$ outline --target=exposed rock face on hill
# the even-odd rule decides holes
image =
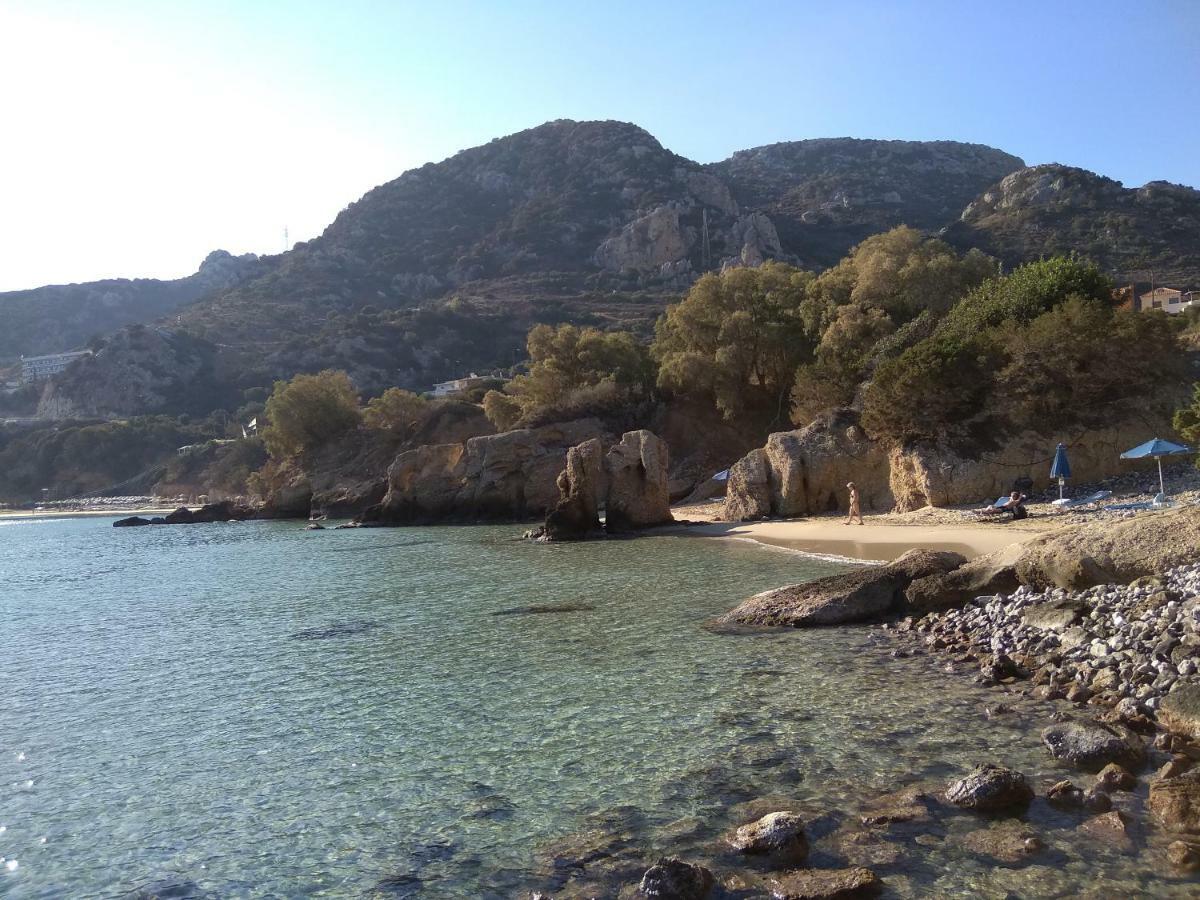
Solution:
[[[1012,264],[1054,254],[1077,252],[1092,258],[1120,281],[1149,281],[1188,287],[1200,280],[1200,190],[1156,180],[1136,189],[1123,187],[1120,182],[1077,168],[1051,163],[1018,170],[991,186],[965,208],[958,222],[947,229],[945,238],[959,247],[977,247]]]
[[[489,436],[473,437],[465,442],[422,446],[399,454],[388,470],[388,489],[382,503],[368,510],[361,519],[364,525],[400,525],[450,521],[519,521],[542,515],[556,503],[559,495],[557,477],[565,466],[568,449],[587,440],[601,437],[601,425],[595,420],[589,419],[534,429],[520,429]]]
[[[173,280],[139,279],[113,279],[78,284],[45,286],[33,289],[0,293],[0,314],[5,326],[0,333],[0,360],[76,349],[95,336],[107,333],[129,324],[155,320],[209,293],[229,288],[264,271],[268,263],[251,254],[235,256],[221,249],[209,254],[193,275]]]
[[[214,363],[216,348],[204,341],[164,329],[135,325],[113,334],[94,355],[80,358],[68,370],[45,386],[38,408],[38,417],[58,419],[83,418],[115,418],[167,411],[175,413],[204,413],[232,399],[229,389],[218,381]]]
[[[841,138],[787,142],[740,151],[706,169],[727,181],[742,208],[764,211],[778,231],[782,252],[800,257],[807,266],[832,266],[853,246],[869,235],[902,224],[934,231],[957,219],[963,208],[988,186],[1024,165],[1023,160],[986,146],[946,141],[924,142],[864,140]]]

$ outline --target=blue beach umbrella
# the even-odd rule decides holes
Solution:
[[[1165,489],[1161,461],[1164,456],[1181,455],[1191,453],[1192,448],[1157,438],[1155,438],[1143,444],[1122,453],[1120,459],[1135,459],[1152,458],[1157,460],[1160,480],[1160,493],[1165,494]]]
[[[1057,479],[1060,489],[1060,499],[1063,499],[1063,490],[1064,482],[1071,477],[1071,471],[1065,444],[1059,443],[1057,446],[1050,473],[1051,479]]]

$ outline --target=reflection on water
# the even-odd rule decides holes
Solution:
[[[118,530],[92,518],[7,528],[0,542],[0,680],[0,857],[0,895],[18,897],[117,896],[136,890],[179,896],[342,896],[499,897],[632,874],[658,852],[682,852],[720,865],[719,834],[766,804],[793,804],[812,819],[816,862],[866,855],[898,895],[1029,896],[1184,894],[1196,885],[1154,877],[1146,859],[1078,838],[1072,816],[1034,809],[1048,852],[1000,869],[963,844],[979,820],[938,812],[931,821],[865,837],[852,830],[856,803],[912,781],[943,782],[978,761],[996,758],[1023,769],[1042,786],[1062,776],[1038,746],[1031,709],[988,721],[981,708],[996,697],[937,674],[929,659],[889,660],[864,629],[728,637],[703,630],[702,622],[753,591],[834,571],[834,565],[747,544],[674,537],[549,546],[512,542],[513,528],[306,531],[297,523],[247,523]],[[606,865],[571,867],[584,857]]]

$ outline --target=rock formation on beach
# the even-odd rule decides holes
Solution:
[[[666,443],[650,431],[640,430],[625,433],[602,458],[600,440],[592,439],[569,450],[565,468],[558,478],[559,499],[547,516],[545,524],[538,536],[545,541],[579,540],[600,534],[599,511],[602,504],[605,510],[604,531],[610,534],[629,532],[672,522],[668,486],[668,453]]]
[[[1007,442],[1003,448],[968,459],[946,448],[920,445],[891,449],[871,439],[858,424],[857,412],[838,409],[799,429],[771,434],[763,448],[753,450],[731,467],[722,518],[728,521],[743,521],[772,516],[812,515],[846,510],[848,481],[858,487],[863,512],[905,512],[924,507],[988,502],[1010,491],[1018,478],[1028,478],[1033,490],[1047,489],[1054,441],[1046,436],[1023,434]],[[1082,482],[1096,481],[1126,471],[1128,464],[1119,455],[1146,434],[1145,422],[1088,431],[1067,442],[1075,480]]]
[[[566,423],[470,438],[466,442],[424,446],[399,454],[388,469],[387,491],[381,503],[368,509],[359,520],[365,525],[401,525],[448,521],[520,521],[544,514],[558,501],[558,474],[564,470],[569,448],[602,435],[600,423],[592,418]]]
[[[865,566],[854,571],[763,592],[748,599],[715,621],[718,626],[775,626],[808,627],[834,625],[876,620],[887,614],[904,608],[904,593],[915,579],[951,571],[965,562],[964,557],[956,553],[924,550],[911,550],[893,562],[883,566]]]

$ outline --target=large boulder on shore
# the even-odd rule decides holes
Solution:
[[[965,562],[965,558],[958,553],[917,549],[910,551],[888,565],[867,567],[801,584],[786,586],[757,594],[716,620],[718,625],[815,627],[869,621],[883,616],[902,603],[905,591],[915,579],[951,571]]]
[[[1140,740],[1133,734],[1098,722],[1069,722],[1052,725],[1042,731],[1042,740],[1052,756],[1092,771],[1098,771],[1112,762],[1133,769],[1139,768],[1145,761],[1145,750]]]
[[[643,429],[624,433],[620,442],[613,445],[604,459],[607,487],[605,526],[607,531],[616,532],[639,529],[673,522],[670,507],[668,481],[668,452],[666,443],[649,431]]]
[[[863,511],[887,511],[893,507],[887,452],[869,438],[859,425],[857,415],[849,410],[839,410],[821,417],[802,429],[771,434],[764,448],[755,450],[731,467],[723,518],[732,521],[760,518],[766,515],[787,516],[807,515],[846,510],[848,501],[847,482],[856,482]]]
[[[1150,810],[1167,831],[1200,834],[1200,769],[1171,778],[1162,778],[1151,782],[1148,805]]]
[[[601,529],[598,498],[601,494],[604,477],[602,444],[598,439],[594,438],[568,450],[565,470],[558,475],[559,501],[547,515],[543,536],[546,541],[560,541],[581,540],[599,533]]]
[[[381,503],[366,510],[361,523],[371,525],[400,525],[442,521],[523,520],[545,514],[559,499],[557,476],[564,470],[568,448],[603,435],[601,425],[595,418],[474,437],[464,442],[422,446],[399,454],[388,468],[388,490]]]
[[[906,595],[912,613],[919,615],[960,606],[978,596],[1010,592],[1022,584],[1041,589],[1055,587],[1076,590],[1102,584],[1124,584],[1142,576],[1153,575],[1194,560],[1200,543],[1200,508],[1190,506],[1168,511],[1141,514],[1117,521],[1105,518],[1060,528],[979,557],[949,574],[934,575],[913,582]]]
[[[1188,683],[1178,683],[1167,696],[1163,698],[1157,712],[1158,721],[1164,728],[1200,741],[1200,684]]]

